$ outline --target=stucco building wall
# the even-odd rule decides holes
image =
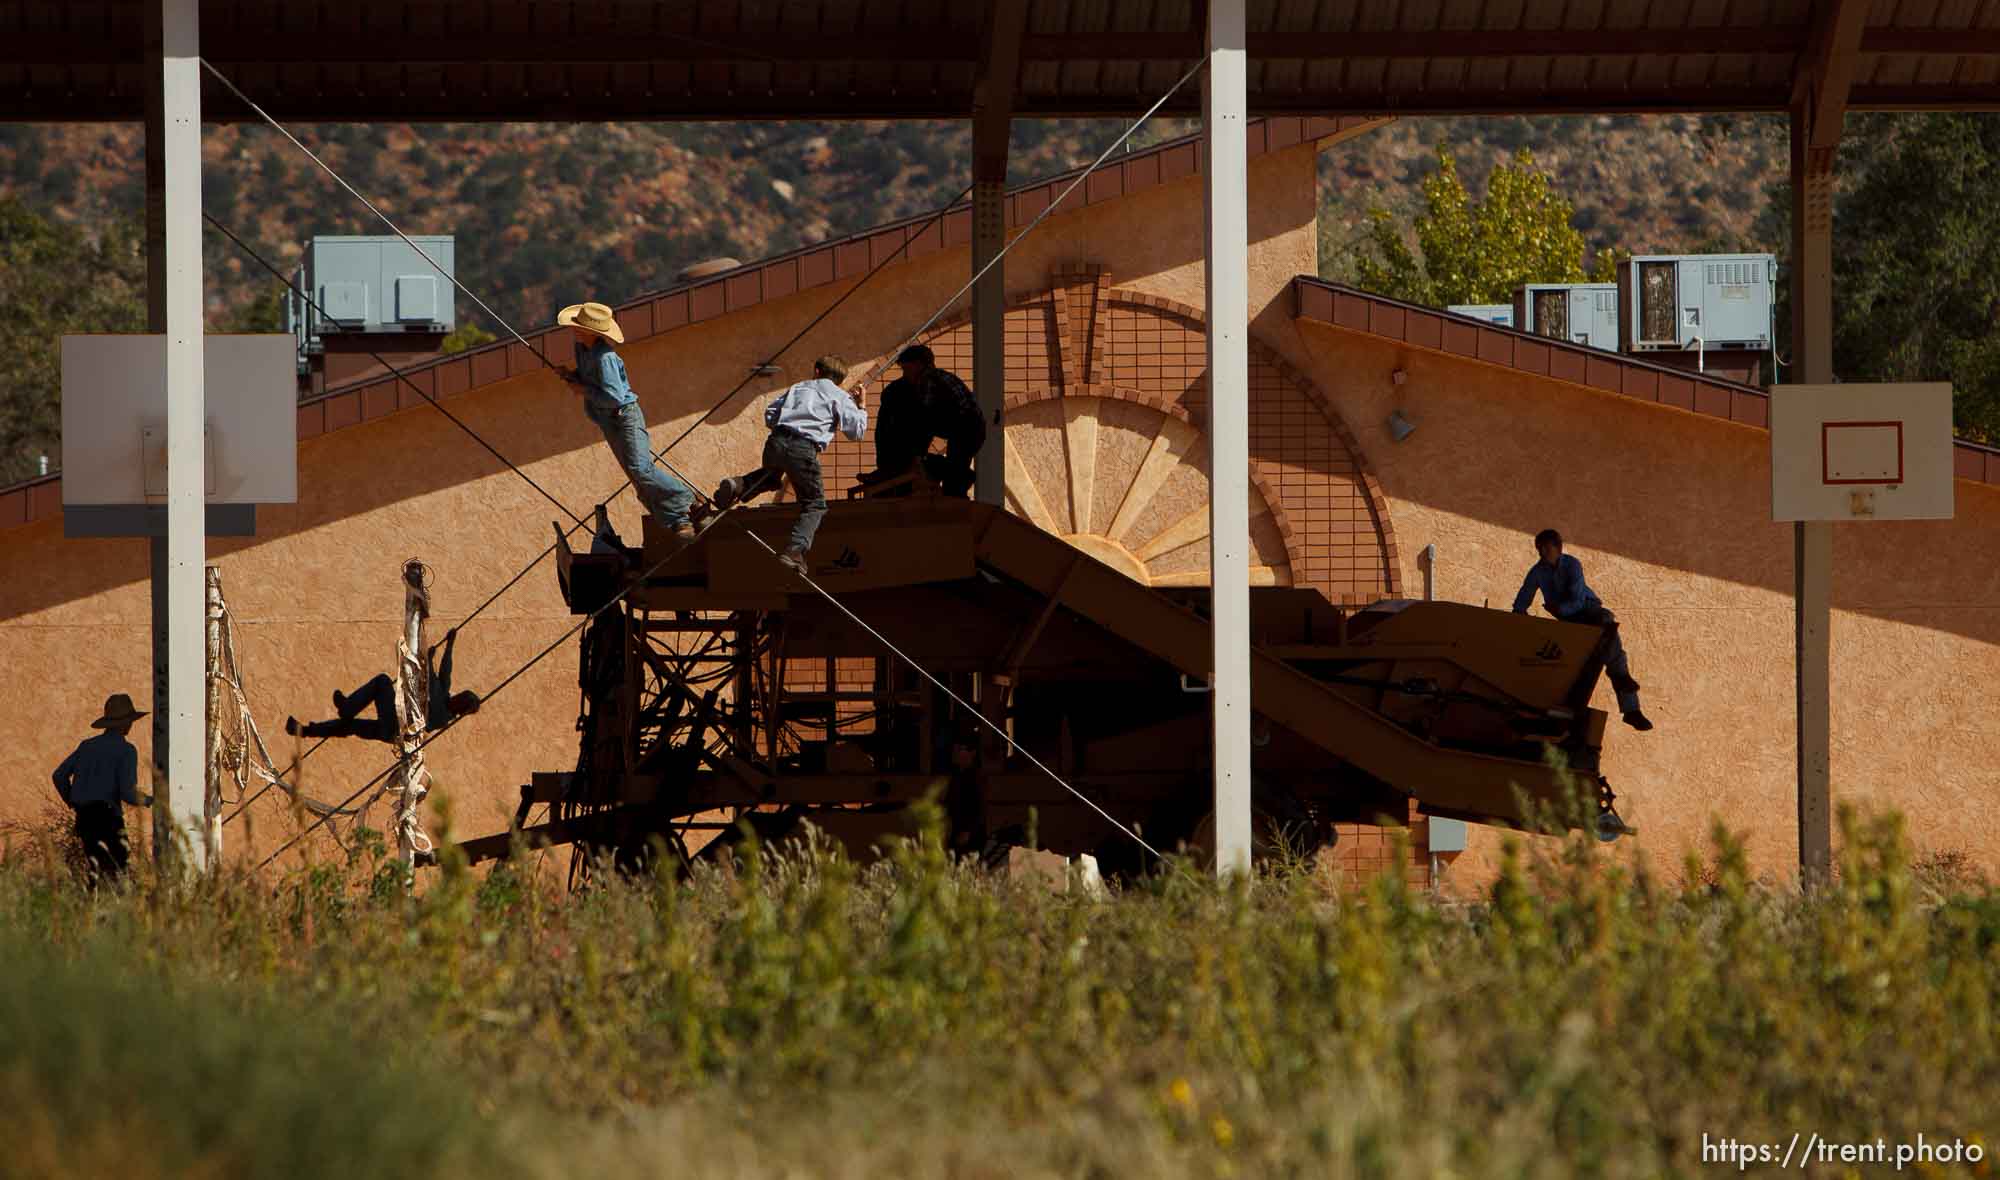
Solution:
[[[1436,543],[1441,597],[1505,607],[1519,584],[1537,528],[1558,526],[1623,624],[1658,731],[1640,736],[1613,723],[1606,769],[1641,837],[1629,848],[1671,870],[1716,816],[1747,833],[1759,867],[1782,870],[1793,861],[1791,531],[1769,522],[1764,432],[1293,318],[1292,279],[1316,271],[1315,152],[1305,144],[1252,159],[1250,272],[1258,494],[1273,510],[1256,546],[1272,576],[1358,599],[1421,587],[1418,551]],[[256,716],[281,747],[284,715],[325,716],[331,694],[390,666],[400,614],[399,563],[414,555],[435,567],[433,639],[544,550],[560,512],[412,394],[383,385],[318,405],[299,454],[301,503],[261,510],[257,539],[211,542],[228,591]],[[1960,480],[1957,521],[1836,528],[1834,777],[1839,798],[1902,808],[1919,843],[1997,864],[1996,714],[1984,679],[2000,654],[2000,488]],[[1008,256],[1010,406],[1022,431],[1060,432],[1068,398],[1097,398],[1103,436],[1200,430],[1207,394],[1199,366],[1203,194],[1198,173],[1051,217]],[[53,801],[46,778],[113,690],[150,702],[145,543],[63,540],[59,518],[7,529],[0,518],[0,656],[15,673],[0,685],[0,820],[31,818]],[[764,435],[761,406],[820,352],[839,351],[865,372],[924,322],[970,273],[967,250],[936,248],[888,268],[783,358],[783,374],[756,378],[670,456],[704,488],[755,463]],[[528,774],[574,764],[575,648],[566,643],[480,715],[433,746],[429,761],[461,835],[503,828]],[[581,513],[620,483],[597,432],[557,380],[491,352],[417,376],[555,497]],[[772,298],[634,341],[622,350],[661,446],[846,289],[851,280]],[[484,691],[573,625],[544,564],[481,615],[459,645],[459,686]],[[337,799],[388,764],[387,746],[340,741],[313,758],[303,778],[310,793]],[[1349,830],[1336,859],[1353,869],[1386,865],[1391,849],[1380,833]],[[1477,828],[1451,879],[1480,880],[1498,835]],[[1075,487],[1062,442],[1045,440],[1042,488]],[[960,359],[970,333],[948,316],[930,334],[943,355]],[[836,474],[872,466],[872,444],[830,450]],[[256,843],[268,848],[285,826],[281,809],[259,807]],[[1392,444],[1382,422],[1398,406],[1419,426],[1407,442]],[[1187,576],[1192,551],[1153,562],[1148,575]],[[1103,442],[1099,470],[1125,472],[1138,459]],[[612,515],[628,539],[638,536],[637,509],[627,494]],[[1102,339],[1078,335],[1087,311],[1109,327]],[[1405,870],[1422,879],[1424,827]]]
[[[405,409],[377,419],[347,398],[313,407],[325,431],[299,444],[299,504],[260,508],[258,537],[209,543],[238,626],[239,654],[258,721],[276,750],[291,750],[280,726],[288,712],[307,720],[330,715],[330,695],[391,667],[401,615],[400,562],[415,555],[436,570],[430,638],[436,639],[548,546],[559,511],[408,390],[372,385],[362,396],[397,399]],[[151,707],[146,542],[64,539],[60,516],[0,531],[0,660],[17,672],[0,684],[0,821],[33,820],[53,804],[48,771],[85,735],[107,693],[126,690]],[[842,351],[860,370],[879,363],[970,276],[968,250],[936,249],[886,269],[783,358],[783,374],[756,378],[669,456],[678,469],[704,488],[755,463],[764,439],[761,406],[823,351]],[[574,644],[558,649],[483,711],[430,747],[434,803],[448,803],[455,831],[474,835],[504,827],[529,773],[574,765],[576,700]],[[1007,256],[1009,294],[1026,296],[1048,288],[1051,272],[1081,260],[1109,265],[1125,290],[1200,305],[1201,177],[1195,173],[1110,201],[1055,214]],[[621,475],[573,396],[550,374],[506,365],[491,351],[462,369],[424,370],[417,379],[557,499],[580,513],[619,485]],[[816,288],[633,342],[622,350],[657,445],[666,444],[853,283]],[[1314,268],[1314,152],[1309,142],[1253,158],[1250,168],[1253,306],[1278,308],[1291,277]],[[546,562],[471,623],[458,646],[457,686],[486,690],[572,626]],[[389,764],[389,748],[374,742],[331,742],[304,766],[307,792],[338,800]],[[290,826],[281,808],[259,805],[254,844],[269,848]],[[628,493],[613,506],[613,522],[629,540],[639,537],[638,511]],[[150,765],[150,733],[144,723],[131,736]],[[232,850],[246,849],[245,831],[230,828]],[[618,294],[577,291],[578,300]]]
[[[1601,598],[1618,616],[1655,731],[1642,735],[1613,722],[1606,742],[1604,770],[1640,836],[1629,849],[1671,873],[1688,847],[1704,847],[1715,818],[1747,836],[1756,867],[1780,873],[1796,864],[1792,570],[1792,528],[1769,520],[1769,434],[1760,430],[1306,322],[1298,336],[1313,357],[1305,368],[1345,410],[1378,473],[1399,533],[1405,579],[1421,586],[1418,552],[1437,545],[1439,597],[1506,609],[1534,557],[1530,539],[1541,527],[1559,528]],[[2000,712],[1987,689],[2000,655],[2000,488],[1959,479],[1954,521],[1835,525],[1833,652],[1835,802],[1900,809],[1919,848],[1966,851],[1988,867],[2000,865]],[[1498,832],[1475,827],[1457,876],[1477,881],[1497,848]],[[1418,426],[1409,440],[1392,444],[1382,423],[1398,407]],[[1608,685],[1600,683],[1596,707],[1615,710]]]

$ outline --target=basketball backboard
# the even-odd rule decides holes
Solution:
[[[107,505],[141,506],[165,500],[166,346],[162,334],[64,336],[62,340],[62,497],[65,508]],[[297,502],[295,341],[289,334],[270,335],[209,335],[204,338],[207,500],[211,506]]]
[[[1827,521],[1949,519],[1954,515],[1951,417],[1952,391],[1948,383],[1780,385],[1769,390],[1773,521]]]

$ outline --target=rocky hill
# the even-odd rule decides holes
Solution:
[[[762,124],[332,125],[298,128],[302,139],[409,231],[456,233],[462,279],[510,319],[537,323],[573,292],[587,289],[614,301],[669,282],[688,264],[721,254],[748,260],[935,207],[960,191],[968,178],[969,132],[962,123],[766,123]],[[1345,274],[1344,250],[1371,204],[1406,212],[1440,141],[1451,143],[1475,192],[1492,163],[1525,146],[1553,173],[1590,245],[1654,251],[1751,243],[1767,186],[1784,175],[1784,145],[1778,124],[1758,120],[1604,117],[1403,120],[1329,151],[1322,160],[1322,251],[1329,276]],[[295,261],[302,240],[316,233],[381,232],[363,209],[267,127],[230,125],[205,132],[205,206],[273,259]],[[43,215],[87,230],[139,213],[142,199],[141,142],[133,125],[0,126],[0,196],[15,196]],[[1015,129],[1015,177],[1025,179],[1083,163],[1114,138],[1119,127],[1096,121],[1021,121]],[[263,275],[217,234],[208,234],[211,316],[223,320],[269,293]],[[1187,123],[1166,121],[1141,131],[1140,144],[1187,131]]]

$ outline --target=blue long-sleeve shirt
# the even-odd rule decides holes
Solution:
[[[600,337],[589,347],[579,344],[575,346],[576,371],[578,379],[586,386],[586,396],[596,399],[603,408],[616,408],[636,402],[637,398],[631,387],[625,366],[608,339]]]
[[[1538,591],[1551,614],[1560,619],[1565,619],[1587,608],[1602,604],[1586,583],[1580,562],[1572,556],[1564,554],[1553,568],[1539,560],[1531,566],[1513,604],[1514,613],[1527,613]]]
[[[867,414],[848,394],[833,382],[822,378],[813,378],[793,385],[770,402],[765,413],[766,426],[787,428],[805,437],[822,450],[831,443],[835,429],[850,440],[860,440],[867,428]]]
[[[140,802],[136,792],[136,749],[122,735],[106,732],[85,740],[58,766],[53,775],[54,786],[64,802],[76,809],[87,804],[121,801],[135,805]]]

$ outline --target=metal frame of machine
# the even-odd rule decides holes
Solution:
[[[474,861],[565,842],[636,867],[659,849],[691,860],[713,833],[734,834],[739,819],[772,836],[807,818],[857,853],[909,823],[909,805],[929,796],[942,800],[954,842],[965,849],[1029,843],[1067,855],[1094,853],[1108,870],[1143,871],[1148,861],[1140,846],[1017,752],[1028,750],[1065,782],[1160,849],[1202,843],[1211,805],[1205,680],[1211,655],[1203,589],[1148,589],[1002,509],[917,491],[909,497],[832,504],[814,549],[813,587],[783,570],[747,532],[777,543],[791,525],[795,505],[736,511],[733,523],[671,558],[673,542],[649,529],[644,551],[577,553],[558,545],[559,583],[572,610],[583,615],[626,593],[581,635],[578,766],[524,785],[514,827],[461,846]],[[1404,824],[1412,796],[1424,813],[1518,827],[1582,792],[1606,837],[1624,830],[1597,765],[1606,715],[1588,704],[1602,666],[1598,629],[1452,603],[1395,601],[1344,611],[1309,589],[1267,588],[1253,595],[1254,801],[1264,836],[1308,851],[1330,840],[1335,822]],[[952,688],[969,713],[889,653],[885,639]],[[539,804],[549,819],[528,825]]]

